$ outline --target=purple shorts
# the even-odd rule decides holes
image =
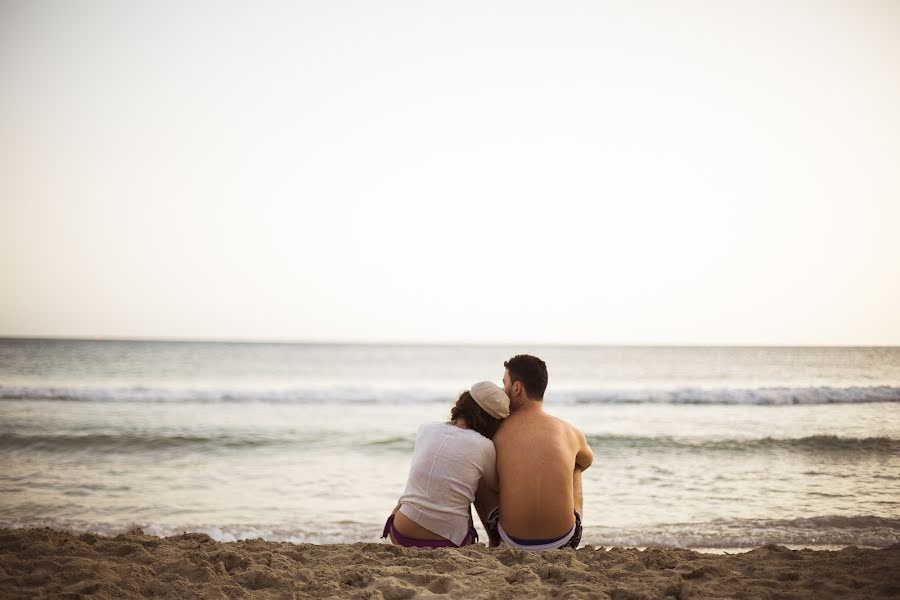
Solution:
[[[469,531],[466,537],[460,546],[459,546],[448,540],[424,540],[406,537],[398,531],[394,525],[394,514],[391,514],[386,521],[381,538],[388,538],[391,533],[399,545],[406,547],[420,547],[435,548],[448,547],[452,548],[469,545],[478,541],[478,534],[470,521]]]

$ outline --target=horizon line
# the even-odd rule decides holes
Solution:
[[[307,339],[200,337],[188,338],[143,336],[139,337],[111,336],[65,336],[43,335],[12,335],[0,334],[0,340],[61,341],[118,342],[208,344],[214,343],[228,344],[351,346],[447,346],[480,347],[534,346],[543,347],[634,347],[667,348],[900,348],[900,345],[870,344],[843,344],[839,343],[817,344],[806,344],[788,343],[770,344],[731,342],[704,343],[700,342],[655,342],[651,343],[617,342],[517,341],[433,341],[411,340],[359,340],[343,339],[339,340]]]

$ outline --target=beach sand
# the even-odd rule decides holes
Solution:
[[[320,545],[254,540],[219,543],[204,534],[191,533],[165,538],[144,535],[139,529],[113,538],[86,534],[79,535],[48,529],[0,529],[0,598],[60,597],[131,598],[358,598],[395,600],[411,598],[525,598],[532,597],[621,599],[679,598],[900,598],[900,544],[877,550],[851,547],[838,551],[791,550],[771,545],[740,554],[705,554],[683,549],[587,548],[528,553],[504,547],[490,550],[481,544],[462,549],[411,549],[372,543]]]

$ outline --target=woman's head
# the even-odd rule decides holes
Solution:
[[[482,381],[472,385],[470,390],[462,393],[451,411],[451,420],[456,421],[461,418],[465,419],[467,426],[491,440],[498,429],[501,420],[510,415],[510,400],[502,388],[488,381]]]
[[[483,410],[474,399],[469,391],[466,391],[461,394],[456,402],[451,409],[450,418],[451,421],[457,421],[464,418],[467,427],[479,433],[488,439],[492,439],[498,428],[500,423],[500,419],[493,417]]]

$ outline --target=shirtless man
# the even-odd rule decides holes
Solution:
[[[504,390],[510,399],[510,415],[501,425],[494,438],[500,486],[498,507],[487,511],[489,499],[483,492],[481,501],[476,504],[490,538],[490,546],[497,546],[501,540],[513,547],[529,550],[543,550],[568,546],[576,548],[580,541],[582,505],[581,473],[592,464],[593,454],[582,432],[571,425],[543,411],[543,397],[548,381],[546,365],[541,359],[528,355],[518,355],[505,362]]]

